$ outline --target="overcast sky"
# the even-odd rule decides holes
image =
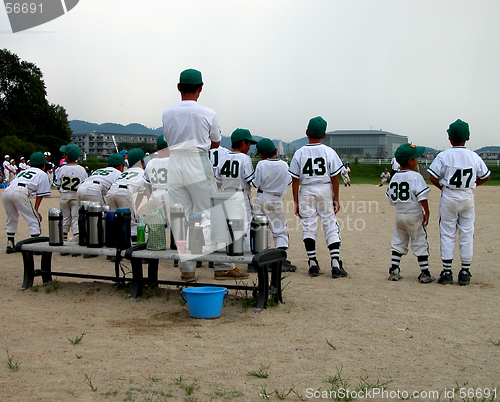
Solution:
[[[0,46],[39,66],[43,73],[49,101],[64,106],[70,118],[97,123],[140,123],[152,128],[160,127],[162,111],[179,100],[176,84],[182,69],[195,68],[202,72],[205,85],[199,102],[215,110],[219,118],[222,134],[229,136],[236,127],[248,128],[253,134],[289,142],[304,136],[308,120],[320,114],[328,123],[328,130],[347,129],[380,129],[409,137],[409,141],[439,149],[448,148],[446,128],[458,118],[467,121],[471,129],[470,149],[499,144],[498,127],[500,80],[500,0],[388,0],[384,1],[332,0],[226,0],[176,1],[170,0],[80,0],[77,6],[63,16],[27,31],[12,33],[5,8],[0,4]]]

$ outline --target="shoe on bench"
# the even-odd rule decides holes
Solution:
[[[214,274],[214,279],[218,280],[237,279],[244,279],[248,277],[248,273],[241,272],[238,268],[234,268],[234,269],[226,271],[215,271]]]

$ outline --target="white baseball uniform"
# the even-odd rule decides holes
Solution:
[[[11,234],[17,233],[19,213],[25,219],[28,224],[29,232],[31,236],[38,235],[42,232],[39,218],[29,198],[30,195],[34,194],[38,197],[45,197],[51,195],[50,186],[47,174],[39,168],[32,167],[20,173],[2,193],[2,199],[7,217],[5,228],[6,233]]]
[[[391,176],[391,175],[388,171],[384,171],[380,176],[381,177],[380,184],[384,184],[382,183],[387,182],[389,183]]]
[[[341,170],[341,174],[343,181],[346,186],[349,185],[350,185],[350,174],[351,170],[348,165],[344,165]]]
[[[148,202],[148,211],[159,209],[161,210],[166,220],[169,220],[170,208],[170,204],[167,185],[168,173],[168,168],[169,156],[163,157],[162,154],[167,153],[162,150],[157,153],[153,154],[151,159],[146,166],[144,174],[144,182],[151,187],[151,193]]]
[[[245,231],[246,235],[244,241],[245,249],[250,252],[250,224],[252,217],[251,187],[255,172],[253,167],[251,158],[246,154],[239,152],[235,152],[231,151],[221,158],[218,165],[216,173],[216,180],[221,186],[221,191],[243,191],[245,207],[247,214],[245,223]]]
[[[307,144],[296,151],[292,159],[289,170],[292,177],[298,179],[301,184],[298,201],[303,229],[303,239],[310,238],[316,240],[318,232],[318,218],[321,218],[327,246],[333,243],[341,242],[339,227],[334,210],[333,201],[333,192],[331,184],[331,177],[338,175],[343,165],[341,160],[333,149],[321,143]]]
[[[11,164],[8,159],[3,162],[4,180],[4,182],[8,183],[15,177],[15,173]],[[13,174],[13,178],[12,175],[12,173]]]
[[[21,161],[18,166],[19,170],[22,171],[26,170],[28,167],[28,165],[22,161]]]
[[[79,234],[78,222],[79,206],[77,199],[77,191],[79,187],[88,177],[87,173],[83,167],[77,164],[69,163],[61,166],[55,171],[54,184],[60,191],[60,205],[63,215],[63,233],[66,238],[70,228],[74,236]]]
[[[230,150],[224,147],[220,146],[218,148],[214,148],[209,150],[210,161],[211,161],[213,167],[214,173],[214,175],[216,175],[216,171],[220,160],[228,153],[230,152]]]
[[[439,180],[442,190],[439,210],[440,214],[440,224],[441,256],[442,260],[453,260],[457,229],[459,234],[460,255],[462,263],[471,264],[473,256],[473,240],[475,216],[473,190],[476,186],[476,180],[487,178],[490,172],[483,160],[474,152],[462,146],[456,146],[438,154],[428,169],[429,173]]]
[[[255,169],[255,175],[253,183],[257,189],[257,195],[254,204],[254,212],[264,214],[268,217],[269,223],[269,227],[273,235],[275,247],[289,248],[289,236],[286,229],[286,221],[283,197],[286,193],[287,187],[291,182],[291,178],[288,169],[287,163],[281,160],[274,158],[260,160]]]
[[[117,208],[128,208],[131,212],[131,235],[136,237],[137,233],[138,216],[133,196],[144,189],[144,170],[140,167],[131,167],[122,173],[111,186],[106,195],[106,200],[112,211],[116,211]]]
[[[421,201],[428,199],[430,190],[421,174],[411,170],[400,170],[393,176],[386,193],[389,203],[396,206],[396,218],[391,245],[391,250],[395,251],[403,255],[407,255],[409,242],[411,244],[412,250],[415,256],[429,256],[429,245],[427,239],[427,233],[423,224],[423,213]]]
[[[81,201],[85,201],[98,202],[102,204],[105,204],[104,196],[109,190],[111,186],[121,174],[121,172],[115,168],[110,166],[96,170],[78,187],[77,194],[78,204]]]

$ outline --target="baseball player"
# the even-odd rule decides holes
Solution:
[[[10,161],[11,168],[10,169],[10,176],[9,180],[10,182],[13,181],[17,174],[18,168],[15,163],[15,161],[16,160],[12,159]]]
[[[220,146],[216,148],[214,148],[209,150],[209,154],[210,160],[212,164],[214,172],[214,176],[216,175],[216,171],[220,160],[228,153],[230,152],[230,150],[224,147]]]
[[[168,145],[163,138],[163,135],[158,136],[156,145],[157,151],[152,157],[146,166],[144,174],[144,180],[149,196],[147,209],[150,211],[157,209],[161,210],[166,220],[169,220],[170,209],[170,205],[167,188],[167,180],[169,153]]]
[[[29,167],[28,166],[25,161],[25,158],[23,157],[21,157],[20,160],[18,167],[20,172],[25,170]]]
[[[475,217],[473,191],[475,187],[484,183],[489,179],[490,172],[482,159],[474,152],[465,147],[465,143],[470,137],[469,127],[467,123],[459,119],[450,125],[447,131],[452,148],[438,154],[428,169],[431,182],[442,191],[439,210],[440,216],[439,222],[440,226],[441,254],[443,269],[438,280],[440,284],[453,284],[452,268],[457,230],[459,241],[461,264],[461,269],[458,276],[458,284],[462,286],[469,285],[471,275],[469,270],[473,257],[473,238]]]
[[[289,246],[289,237],[286,227],[286,221],[283,197],[286,193],[287,187],[291,182],[291,178],[288,169],[287,163],[281,160],[276,158],[277,151],[273,142],[269,138],[264,138],[257,143],[257,151],[262,159],[257,165],[255,169],[255,176],[253,182],[254,186],[258,188],[254,206],[254,213],[264,214],[268,217],[270,230],[273,235],[275,247],[287,250]],[[297,268],[287,260],[282,265],[282,271],[295,272]]]
[[[308,259],[309,275],[313,277],[320,275],[320,268],[316,256],[316,239],[318,231],[318,218],[321,218],[327,246],[330,252],[332,273],[333,278],[344,277],[348,276],[339,257],[339,249],[341,242],[340,229],[336,219],[336,214],[339,209],[339,174],[343,165],[338,154],[331,148],[319,142],[326,136],[327,123],[322,117],[318,116],[309,121],[306,132],[309,142],[294,153],[289,169],[292,179],[292,188],[295,207],[295,213],[301,220],[303,228],[303,239]],[[299,183],[301,184],[299,195]]]
[[[135,243],[137,240],[137,227],[138,219],[136,207],[134,200],[134,195],[136,195],[144,189],[144,169],[145,165],[144,161],[145,155],[142,149],[138,148],[133,148],[128,154],[128,159],[130,167],[122,173],[112,185],[107,193],[106,198],[111,210],[114,211],[118,208],[128,208],[131,212],[131,241]]]
[[[390,173],[391,179],[395,173],[400,169],[400,166],[396,159],[396,157],[393,157],[391,161],[391,171]]]
[[[402,255],[406,255],[408,251],[408,244],[411,243],[412,250],[418,261],[421,272],[418,278],[420,283],[429,283],[436,280],[430,275],[428,262],[429,252],[426,229],[429,219],[428,196],[430,190],[422,176],[414,170],[418,167],[418,159],[425,151],[425,147],[417,147],[409,142],[400,146],[396,151],[395,156],[400,166],[400,170],[393,176],[386,193],[389,203],[396,206],[396,218],[391,245],[392,257],[388,280],[397,281],[402,278],[400,274],[400,262]]]
[[[84,168],[77,163],[79,157],[81,152],[80,148],[74,143],[61,146],[59,150],[63,153],[64,159],[66,163],[60,166],[55,172],[54,184],[60,192],[60,206],[63,216],[63,240],[67,241],[70,227],[73,235],[72,241],[78,242],[78,236],[79,232],[78,223],[79,205],[77,201],[77,191],[79,187],[88,177]]]
[[[107,193],[111,186],[118,178],[124,170],[124,159],[122,155],[118,154],[111,154],[108,159],[108,167],[95,170],[78,188],[77,195],[78,204],[82,201],[87,201],[98,202],[105,205],[104,195]]]
[[[220,185],[222,191],[243,191],[243,193],[247,215],[245,223],[245,231],[246,235],[244,241],[245,249],[250,252],[250,224],[252,217],[251,187],[254,176],[254,170],[251,159],[247,154],[251,145],[258,143],[253,138],[249,130],[239,128],[234,130],[231,136],[232,150],[220,159],[216,172],[216,180]]]
[[[388,170],[389,169],[384,169],[380,177],[381,177],[379,184],[379,186],[383,186],[384,181],[385,182],[389,183],[390,181],[391,175]]]
[[[44,172],[45,168],[45,156],[40,152],[35,152],[30,157],[32,167],[20,173],[2,193],[2,199],[7,217],[5,228],[7,235],[7,244],[6,253],[10,254],[15,252],[15,234],[17,233],[19,214],[25,219],[28,225],[29,232],[32,237],[40,236],[42,216],[38,211],[43,198],[51,194],[50,186],[47,174]],[[36,194],[35,205],[33,206],[29,198],[30,194]]]
[[[4,179],[4,183],[9,183],[10,181],[12,170],[12,166],[10,162],[10,157],[9,155],[5,155],[3,165]]]
[[[350,186],[350,174],[351,170],[348,162],[345,162],[344,165],[341,170],[341,174],[345,186]]]
[[[55,166],[51,161],[51,153],[47,151],[48,152],[44,152],[44,153],[46,160],[46,172],[49,178],[51,185],[52,187],[54,177],[53,174]]]

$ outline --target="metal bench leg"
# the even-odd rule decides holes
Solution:
[[[24,268],[24,275],[23,279],[22,290],[25,290],[33,286],[34,278],[34,263],[33,252],[29,251],[22,251],[23,262]]]
[[[142,258],[131,258],[132,272],[132,281],[131,292],[130,297],[135,298],[142,296],[142,289],[144,282],[143,275],[142,262]]]
[[[258,276],[258,286],[257,305],[257,309],[261,310],[267,308],[267,302],[269,294],[269,279],[266,265],[262,265],[254,264],[254,268],[257,270]]]
[[[42,279],[43,283],[47,283],[51,281],[52,281],[51,268],[51,261],[52,253],[50,252],[43,252],[41,258],[41,271]]]
[[[158,276],[159,260],[155,259],[148,259],[148,281],[149,286],[153,286],[153,285],[157,286],[158,278]]]

